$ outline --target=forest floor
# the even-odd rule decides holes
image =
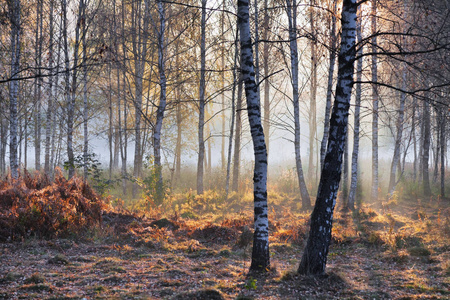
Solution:
[[[296,273],[308,227],[309,214],[294,214],[292,209],[280,206],[270,214],[271,243],[270,248],[272,269],[264,276],[247,275],[250,261],[252,217],[251,213],[235,213],[223,215],[206,214],[200,218],[192,215],[152,218],[127,213],[110,212],[103,215],[102,224],[84,235],[66,239],[51,239],[27,238],[21,241],[0,243],[0,299],[450,299],[450,204],[448,200],[427,202],[405,202],[393,203],[378,210],[365,205],[357,214],[336,212],[326,275],[319,277],[300,276]]]

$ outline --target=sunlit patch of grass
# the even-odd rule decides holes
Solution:
[[[284,271],[283,271],[280,278],[278,279],[281,281],[289,281],[294,280],[299,276],[297,270],[286,270]]]

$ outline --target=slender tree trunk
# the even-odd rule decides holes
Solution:
[[[18,171],[19,165],[17,149],[18,149],[18,97],[19,81],[15,80],[11,80],[9,88],[10,108],[10,113],[9,117],[10,121],[10,136],[9,153],[11,178],[18,179]],[[21,4],[20,0],[12,0],[8,2],[9,6],[9,13],[11,25],[11,78],[13,79],[17,78],[20,67],[20,57],[21,53],[20,49],[21,43]]]
[[[179,82],[175,89],[176,111],[176,118],[177,132],[175,152],[175,185],[179,182],[181,178],[181,161],[182,139],[182,112],[181,91],[181,85]],[[176,58],[176,66],[180,66],[179,57],[180,56],[179,49],[179,43],[175,44],[176,49],[175,51],[176,55],[175,60]],[[178,77],[179,80],[179,76]]]
[[[264,7],[263,30],[263,41],[264,39],[263,48],[263,58],[264,84],[264,111],[263,124],[265,139],[267,151],[269,157],[270,135],[270,96],[269,61],[270,56],[269,49],[269,43],[268,41],[270,29],[269,18],[268,0],[264,0]]]
[[[21,163],[21,154],[22,156],[21,142],[23,139],[24,143],[24,169],[28,169],[27,163],[28,161],[28,138],[22,138],[24,137],[28,137],[28,114],[26,110],[25,113],[25,117],[23,121],[23,129],[22,131],[20,128],[22,122],[20,120],[19,123],[19,130],[18,128],[19,136],[18,143],[19,147],[18,151],[19,155],[18,164],[19,166]],[[20,105],[20,101],[18,101],[19,103],[19,107]]]
[[[435,129],[436,127],[436,138],[435,149],[433,157],[434,158],[433,179],[433,183],[434,185],[437,181],[438,176],[439,172],[440,150],[440,142],[441,144],[440,135],[440,108],[435,106],[434,105],[435,116],[435,120],[436,124]]]
[[[164,3],[160,0],[157,3],[159,18],[159,27],[157,35],[158,37],[158,65],[160,89],[160,100],[157,108],[153,139],[154,149],[154,166],[157,180],[156,193],[156,200],[157,204],[161,204],[164,197],[164,193],[162,173],[161,152],[161,135],[162,127],[166,105],[166,85],[165,62],[165,41],[166,19]]]
[[[223,172],[226,167],[225,146],[226,141],[225,136],[226,127],[225,116],[225,58],[225,41],[226,43],[224,26],[225,24],[225,11],[226,7],[225,0],[222,0],[222,7],[223,11],[221,15],[221,32],[220,30],[221,36],[221,66],[222,70],[221,75],[221,90],[222,88],[221,97],[221,120],[222,124],[221,149],[221,168]]]
[[[379,103],[378,98],[378,89],[376,84],[377,80],[377,56],[376,54],[378,50],[377,47],[377,39],[376,35],[377,31],[377,8],[376,6],[377,0],[372,0],[372,15],[371,19],[372,33],[373,34],[372,41],[372,53],[373,51],[371,68],[372,74],[372,101],[373,105],[372,124],[372,195],[371,193],[372,200],[378,200],[378,189],[379,185],[378,180],[378,107]]]
[[[232,190],[238,193],[239,189],[239,182],[240,160],[241,137],[242,127],[242,100],[243,84],[242,75],[243,74],[239,73],[238,78],[238,88],[237,92],[236,111],[236,124],[235,141],[234,146],[233,167],[233,171]]]
[[[121,129],[123,133],[123,148],[121,149],[122,153],[122,171],[121,169],[122,177],[122,193],[125,197],[127,194],[127,152],[128,136],[127,123],[128,125],[127,118],[127,110],[126,75],[127,77],[125,65],[123,65],[122,70],[122,95],[124,104],[123,105],[123,118],[124,116],[123,126]],[[127,61],[126,47],[125,34],[125,4],[122,0],[122,8],[121,12],[122,22],[122,29],[121,27],[122,35],[122,57],[124,62]]]
[[[389,196],[395,191],[396,183],[396,170],[398,166],[400,159],[400,150],[403,132],[404,114],[405,109],[406,95],[405,93],[401,93],[399,106],[398,113],[397,128],[397,132],[395,142],[394,153],[390,171],[389,189]],[[403,70],[403,84],[402,88],[406,90],[406,70]]]
[[[35,154],[35,169],[39,172],[41,165],[41,121],[42,99],[42,83],[43,83],[41,75],[42,59],[42,48],[43,12],[42,14],[43,6],[43,0],[37,1],[36,18],[36,34],[35,39],[36,45],[36,51],[35,49],[37,68],[38,72],[38,76],[35,81],[35,100],[34,119],[35,123],[34,130],[35,138],[34,142]]]
[[[446,147],[447,142],[446,137],[446,119],[445,108],[441,106],[439,122],[440,120],[440,141],[441,139],[440,148],[440,182],[441,198],[445,198],[446,195],[445,190],[445,169]]]
[[[298,271],[301,274],[319,275],[325,273],[328,252],[331,239],[331,234],[334,208],[341,174],[342,160],[348,121],[348,117],[353,81],[353,67],[355,56],[355,47],[356,15],[357,7],[356,0],[344,0],[342,12],[342,34],[340,51],[339,56],[338,79],[336,89],[336,95],[332,115],[330,121],[330,133],[324,165],[319,184],[317,200],[311,218],[310,231],[306,247],[303,254]]]
[[[267,154],[265,144],[264,134],[261,121],[260,101],[256,82],[255,81],[255,71],[253,65],[253,58],[251,36],[250,31],[249,4],[248,0],[238,0],[238,24],[240,32],[241,66],[242,78],[245,84],[245,91],[247,102],[247,109],[251,132],[255,161],[253,182],[254,180],[254,232],[252,256],[252,260],[250,268],[251,271],[267,271],[270,266],[269,243],[268,211],[267,204]]]
[[[329,123],[331,111],[331,102],[333,94],[333,81],[335,65],[336,57],[336,19],[337,5],[337,1],[334,1],[331,20],[330,39],[329,65],[327,87],[326,102],[324,122],[324,130],[323,137],[321,142],[320,155],[320,160],[321,170],[323,167],[323,163],[325,156],[326,152],[326,148],[329,135]]]
[[[316,30],[315,17],[314,12],[315,0],[310,0],[310,18],[311,34],[313,38],[310,42],[311,50],[311,69],[310,102],[309,127],[309,154],[308,173],[308,177],[311,183],[315,183],[314,179],[315,175],[315,168],[314,164],[315,150],[316,126],[316,105],[317,83],[317,65],[318,63],[316,46]],[[296,18],[296,14],[292,17]],[[295,26],[295,30],[297,30]]]
[[[297,176],[302,199],[302,209],[306,210],[311,208],[311,201],[306,187],[303,172],[300,149],[300,119],[299,100],[298,77],[298,57],[297,42],[296,27],[297,5],[296,0],[290,1],[291,0],[286,0],[286,9],[288,17],[289,25],[290,55],[291,53],[291,70],[292,76],[291,81],[293,92],[294,119],[295,125],[295,135],[294,139]]]
[[[431,196],[431,190],[429,176],[429,156],[430,152],[431,134],[431,130],[430,109],[429,105],[431,105],[426,101],[424,101],[424,108],[423,121],[424,125],[423,138],[423,148],[422,169],[423,191],[425,196]]]
[[[348,199],[349,189],[348,185],[349,167],[348,168],[349,163],[349,159],[348,140],[348,129],[347,127],[344,148],[343,158],[342,173],[342,184],[341,182],[342,190],[342,196],[343,204],[342,208],[344,211],[348,209]]]
[[[3,114],[1,121],[0,120],[1,128],[0,133],[1,137],[0,142],[1,142],[0,149],[0,171],[2,175],[5,174],[6,170],[6,158],[7,138],[9,126],[8,118],[4,115]],[[7,102],[5,99],[1,99],[0,106],[2,110],[3,113],[5,114],[10,111],[9,110],[7,106]]]
[[[109,181],[110,180],[112,179],[113,159],[114,150],[113,147],[113,133],[114,135],[113,126],[113,120],[112,97],[112,64],[110,63],[106,66],[108,70],[108,83],[109,87],[108,92],[108,137],[109,159],[109,163],[108,172]],[[87,110],[87,100],[86,102],[86,112]],[[86,148],[86,155],[87,153],[87,146]],[[87,137],[87,130],[86,132],[86,137]],[[87,139],[85,141],[85,143],[87,143]],[[87,119],[86,122],[87,124]]]
[[[53,101],[53,76],[50,76],[49,79],[47,107],[46,117],[45,138],[44,168],[44,170],[47,175],[51,174],[50,156],[51,140],[52,116],[54,114]],[[54,1],[50,0],[50,5],[49,12],[50,10],[49,23],[49,68],[53,73],[53,55],[54,41],[53,37],[54,33],[54,12],[53,14],[54,6]]]
[[[88,99],[87,94],[88,96],[87,85],[87,52],[86,37],[87,33],[86,22],[86,7],[84,4],[83,9],[83,18],[84,22],[82,22],[83,26],[82,39],[83,48],[82,52],[83,58],[83,135],[84,139],[83,154],[84,166],[83,170],[83,174],[84,180],[87,180],[88,174]],[[110,125],[112,117],[110,113]],[[109,178],[111,181],[111,170]],[[111,113],[111,104],[110,106],[110,111]],[[110,89],[111,92],[111,86]]]
[[[395,141],[394,152],[390,173],[389,187],[388,189],[389,195],[392,195],[395,190],[396,184],[396,169],[400,161],[400,149],[402,140],[404,121],[404,117],[406,98],[406,93],[402,92],[400,94],[400,102],[398,111],[397,128],[397,132]],[[407,90],[407,66],[406,62],[402,62],[402,90]],[[403,48],[406,49],[408,45],[405,40],[405,36],[403,36],[402,39]],[[406,8],[406,1],[403,6],[403,11],[404,17],[406,20],[406,14],[407,6]]]
[[[142,161],[142,144],[141,123],[143,88],[143,81],[147,51],[148,30],[150,14],[149,9],[149,0],[144,0],[144,10],[143,23],[141,28],[141,21],[142,13],[141,2],[133,3],[132,8],[132,21],[134,28],[132,36],[133,42],[132,41],[135,69],[135,97],[134,101],[135,109],[135,144],[134,163],[133,176],[138,179],[141,175]],[[134,182],[132,193],[133,197],[137,197],[138,185]],[[138,36],[136,38],[136,32],[138,32]]]
[[[226,176],[226,185],[225,187],[226,197],[224,198],[228,199],[231,168],[232,152],[234,127],[235,123],[235,119],[236,113],[235,109],[236,107],[235,102],[236,96],[237,74],[238,65],[237,64],[239,52],[238,49],[238,41],[239,33],[238,29],[236,30],[235,45],[234,63],[233,72],[233,80],[232,97],[231,118],[230,133],[228,145],[228,154]]]
[[[356,74],[355,101],[355,105],[354,122],[352,159],[351,172],[351,181],[349,194],[348,201],[347,205],[350,210],[354,211],[355,207],[357,186],[358,184],[358,160],[359,152],[360,130],[360,117],[361,99],[362,91],[361,86],[362,74],[363,60],[362,56],[363,52],[363,48],[360,44],[357,54],[358,58],[356,62],[357,62]],[[357,45],[362,41],[361,22],[361,8],[362,7],[358,6],[358,18],[356,26]]]
[[[67,147],[69,178],[73,177],[75,173],[74,162],[73,137],[75,105],[75,101],[77,85],[77,68],[74,68],[72,72],[72,80],[70,83],[70,59],[68,49],[69,38],[67,32],[68,28],[67,21],[67,5],[66,0],[63,0],[63,16],[64,20],[63,22],[65,62],[66,68],[66,88],[67,110]],[[75,30],[75,37],[73,55],[73,66],[78,66],[79,50],[80,26],[81,15],[84,4],[84,0],[80,0],[78,10],[77,20]]]
[[[197,194],[199,195],[203,194],[204,189],[203,184],[204,165],[205,147],[204,137],[205,115],[205,88],[206,50],[205,42],[206,38],[206,0],[202,0],[201,27],[201,55],[200,53],[201,61],[200,79],[199,92],[199,111],[198,134],[198,145],[199,145],[197,173]]]
[[[413,169],[413,177],[415,183],[417,179],[417,165],[418,161],[417,154],[417,147],[416,128],[416,112],[417,104],[417,100],[414,96],[413,104],[412,117],[411,134],[413,138],[413,150],[414,154]]]

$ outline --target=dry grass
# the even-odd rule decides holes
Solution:
[[[28,238],[0,244],[0,298],[4,298],[45,299],[192,299],[205,296],[221,299],[417,299],[421,298],[448,299],[450,267],[450,204],[444,201],[424,204],[398,201],[379,211],[367,206],[355,213],[335,212],[327,275],[317,277],[299,276],[296,272],[309,226],[309,213],[299,213],[298,200],[283,194],[270,194],[270,247],[272,271],[264,276],[250,277],[247,273],[250,261],[253,222],[252,209],[242,209],[249,205],[248,195],[234,195],[232,201],[225,201],[217,192],[209,192],[201,198],[186,194],[174,195],[166,207],[148,211],[147,215],[110,210],[104,211],[100,223],[94,223],[81,235],[74,235],[69,239],[55,238],[48,240]],[[25,179],[14,200],[5,203],[19,211],[18,205],[40,191],[59,191],[47,194],[60,200],[71,199],[68,205],[83,196],[83,186],[77,181],[68,182],[61,179],[58,184],[26,187]],[[2,183],[0,193],[11,190],[9,184]],[[63,198],[57,185],[62,185],[67,197]],[[82,207],[74,205],[71,209],[75,212]],[[416,218],[417,211],[421,212],[421,218]]]

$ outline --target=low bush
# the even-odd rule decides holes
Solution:
[[[51,238],[74,234],[93,225],[100,223],[102,211],[107,205],[89,185],[80,178],[76,176],[69,180],[65,179],[62,173],[58,168],[55,175],[55,179],[52,183],[46,175],[38,173],[30,174],[26,171],[16,180],[5,180],[0,183],[0,241],[14,240],[32,236]]]

